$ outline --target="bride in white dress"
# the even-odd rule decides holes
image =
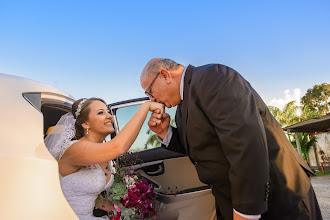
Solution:
[[[118,135],[108,142],[103,142],[106,136],[114,132],[113,123],[113,116],[110,114],[106,104],[102,99],[94,98],[88,99],[80,99],[73,103],[72,108],[72,113],[65,114],[46,138],[45,143],[50,152],[58,162],[61,187],[64,195],[70,205],[80,220],[108,219],[108,216],[98,217],[93,217],[93,211],[94,207],[110,212],[115,209],[110,201],[101,197],[100,193],[105,190],[109,190],[113,183],[114,179],[113,174],[114,170],[111,161],[123,154],[128,150],[135,140],[147,115],[148,111],[153,111],[157,109],[164,111],[164,105],[154,102],[145,102]]]

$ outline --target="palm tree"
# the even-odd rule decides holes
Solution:
[[[295,104],[295,101],[292,101],[286,104],[284,109],[282,113],[283,114],[284,124],[286,126],[297,123],[301,121],[299,115],[298,116],[300,108],[300,107]]]
[[[307,120],[313,118],[318,117],[320,116],[318,112],[314,110],[313,112],[309,107],[310,106],[303,106],[301,109],[301,113],[302,113],[300,117],[301,121]]]
[[[284,122],[282,116],[283,116],[282,112],[278,107],[272,106],[268,106],[269,109],[272,115],[274,116],[281,126],[282,126],[282,125]]]
[[[284,127],[301,121],[301,120],[298,114],[300,110],[300,107],[295,104],[295,101],[290,101],[292,102],[287,103],[282,111],[278,108],[273,106],[268,106],[268,107],[270,111],[282,127]]]
[[[318,111],[314,109],[315,110],[311,110],[310,106],[306,105],[302,106],[297,106],[294,101],[290,101],[292,102],[287,103],[282,111],[278,108],[273,106],[268,106],[269,109],[272,114],[276,119],[282,127],[288,126],[308,119],[318,117],[319,115]],[[316,137],[312,135],[310,141],[308,134],[298,133],[299,140],[300,140],[303,157],[307,162],[310,166],[310,161],[308,152],[309,152],[310,147],[316,142]],[[296,142],[295,138],[293,134],[287,134],[293,146],[297,149]]]
[[[148,138],[147,140],[144,148],[145,150],[148,149],[148,144],[149,145],[151,146],[149,148],[153,148],[160,145],[160,142],[158,140],[157,134],[151,131],[151,129],[147,129],[149,130],[145,133],[150,136]]]
[[[298,136],[302,151],[303,158],[304,158],[307,162],[310,167],[310,162],[309,155],[308,153],[310,149],[314,144],[316,141],[316,136],[312,136],[310,139],[309,136],[307,133],[298,133]],[[292,135],[290,139],[292,144],[297,150],[297,144],[295,138],[292,138]]]

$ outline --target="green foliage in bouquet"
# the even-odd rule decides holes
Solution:
[[[124,163],[126,157],[122,157],[121,164],[115,164],[116,173],[114,175],[114,183],[109,193],[111,194],[114,206],[116,211],[110,217],[111,220],[129,220],[148,219],[146,220],[158,219],[158,212],[164,210],[164,205],[156,200],[157,195],[156,192],[158,189],[154,187],[154,185],[150,183],[144,178],[140,174],[139,172],[134,170],[130,168],[136,164],[137,158],[129,164]]]

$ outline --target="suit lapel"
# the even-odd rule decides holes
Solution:
[[[187,125],[186,127],[188,115],[189,96],[190,85],[192,74],[193,66],[189,65],[187,68],[184,79],[184,88],[182,105],[182,121],[183,137],[184,145],[186,149],[187,154],[189,155],[189,148],[187,138]]]

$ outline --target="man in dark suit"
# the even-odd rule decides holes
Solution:
[[[186,154],[195,165],[199,177],[201,181],[212,186],[212,192],[215,197],[222,219],[277,219],[281,220],[306,219],[322,219],[320,210],[308,175],[313,173],[308,166],[297,153],[288,140],[280,126],[271,114],[263,101],[247,81],[234,70],[224,65],[212,64],[196,67],[190,65],[185,67],[169,59],[155,58],[147,63],[141,74],[141,85],[150,99],[164,104],[168,107],[177,106],[176,119],[177,129],[169,126],[170,119],[168,114],[161,115],[158,111],[153,113],[149,120],[148,125],[158,136],[167,149]]]

